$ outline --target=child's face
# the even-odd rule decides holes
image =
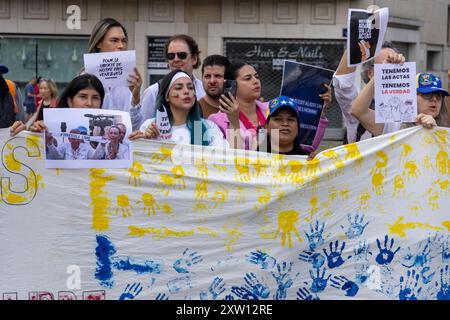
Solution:
[[[278,130],[279,144],[284,145],[293,143],[298,134],[298,121],[294,111],[288,108],[284,108],[275,112],[270,118],[267,128],[269,135],[273,136],[277,132],[271,130]]]

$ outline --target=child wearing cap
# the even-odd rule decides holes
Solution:
[[[375,123],[375,111],[370,109],[369,106],[374,96],[374,78],[371,79],[365,88],[361,92],[352,104],[351,112],[361,123],[361,124],[375,136],[394,132],[404,128],[416,125],[420,125],[430,129],[436,126],[449,126],[444,103],[444,96],[449,96],[448,92],[442,88],[442,82],[436,75],[429,73],[419,73],[416,77],[417,101],[418,114],[415,123],[402,123],[398,122],[392,123]],[[400,54],[390,54],[383,63],[399,64],[402,60]]]
[[[300,118],[297,109],[297,104],[295,100],[286,96],[280,96],[280,97],[273,99],[269,102],[269,114],[266,121],[267,138],[267,152],[284,154],[287,155],[310,155],[310,158],[314,158],[315,152],[323,137],[328,121],[325,117],[321,117],[319,124],[317,133],[312,146],[309,150],[302,149],[300,144],[299,129]],[[263,151],[263,146],[260,145],[258,150]]]

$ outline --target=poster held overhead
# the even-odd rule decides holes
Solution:
[[[358,9],[349,9],[348,13],[347,56],[348,66],[353,67],[371,60],[381,51],[387,28],[389,14],[389,8],[382,8],[374,12]]]
[[[127,51],[121,51],[98,53],[84,54],[84,64],[86,72],[97,76],[101,81],[105,89],[116,87],[127,86],[129,85],[127,79],[129,74],[133,72],[136,65],[136,54],[134,50]]]
[[[308,151],[313,151],[312,146],[316,134],[320,119],[324,102],[318,95],[323,94],[325,89],[324,84],[330,84],[334,71],[306,64],[286,60],[284,63],[282,86],[280,95],[287,96],[296,100],[300,119],[299,130],[299,138],[301,149]]]
[[[375,64],[375,123],[411,122],[415,121],[417,114],[417,97],[415,80],[416,72],[416,62],[409,62],[402,65],[394,64]]]

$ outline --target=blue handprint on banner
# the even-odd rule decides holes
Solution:
[[[400,250],[399,246],[395,251],[391,251],[394,245],[394,240],[393,238],[391,239],[389,249],[388,246],[388,241],[389,239],[387,234],[385,237],[384,244],[384,248],[381,247],[381,243],[379,239],[377,239],[377,245],[379,249],[379,253],[376,257],[376,262],[381,265],[385,265],[390,264],[393,260],[395,256],[395,254]]]
[[[173,267],[178,273],[187,273],[191,272],[189,270],[192,266],[197,264],[203,261],[203,260],[202,256],[198,255],[198,253],[194,251],[192,251],[188,248],[186,248],[183,253],[183,257],[179,259],[178,259],[174,262]]]
[[[160,293],[156,296],[155,300],[160,301],[162,301],[169,300],[169,296],[168,296],[164,293]]]
[[[403,276],[400,277],[400,286],[399,299],[402,300],[418,300],[418,296],[422,290],[422,288],[418,287],[419,283],[420,275],[414,270],[410,271],[409,269],[407,272],[407,277],[406,281],[405,281]],[[404,281],[405,283],[404,288],[403,285]]]
[[[440,284],[436,281],[436,286],[439,290],[436,296],[437,300],[450,300],[450,272],[448,264],[447,266],[446,266],[440,270]]]
[[[297,291],[297,300],[302,300],[306,301],[311,300],[320,300],[320,298],[316,295],[313,296],[307,288],[299,288]]]
[[[216,300],[219,295],[225,291],[225,287],[224,289],[225,283],[223,282],[223,278],[217,277],[213,280],[213,281],[209,287],[208,292],[201,292],[200,295],[200,299],[203,300]]]
[[[324,291],[327,285],[327,280],[331,277],[331,273],[327,278],[325,278],[326,268],[324,268],[322,272],[322,274],[320,274],[320,269],[316,269],[316,275],[314,275],[312,270],[309,270],[310,275],[312,280],[313,280],[310,290],[314,293],[316,293]]]
[[[344,276],[335,276],[330,280],[332,288],[333,287],[342,290],[346,292],[346,296],[353,297],[358,293],[359,289],[358,285],[355,282],[351,281]]]
[[[141,283],[135,283],[131,285],[129,283],[119,298],[119,300],[132,300],[140,294],[143,288],[140,284]]]
[[[305,230],[304,232],[306,236],[309,243],[309,247],[311,251],[315,251],[316,248],[324,243],[323,233],[324,231],[325,223],[322,223],[321,227],[320,225],[319,227],[319,221],[316,221],[315,228],[313,227],[313,223],[310,224],[310,234],[308,234]]]
[[[293,263],[291,261],[288,266],[286,262],[283,262],[281,266],[278,262],[277,267],[277,275],[273,272],[271,272],[272,276],[273,276],[277,283],[278,288],[273,298],[275,300],[283,300],[287,298],[287,289],[291,287],[293,285],[293,281],[290,275],[292,271],[292,267]]]
[[[450,252],[448,239],[447,241],[443,243],[442,248],[442,253],[441,251],[442,257],[442,262],[445,263],[450,263]]]
[[[421,248],[423,244],[423,243],[420,244],[417,249],[414,249],[408,248],[408,252],[403,259],[404,263],[402,261],[402,265],[408,268],[418,268],[423,267],[433,259],[433,258],[430,254],[431,250],[429,242],[427,241],[423,249]]]
[[[312,264],[313,268],[318,269],[316,268],[320,268],[324,265],[325,261],[325,257],[322,254],[318,253],[314,253],[309,251],[303,251],[303,254],[299,254],[299,257],[298,255],[299,260],[307,262]]]
[[[328,262],[328,267],[331,269],[336,268],[342,265],[345,261],[342,257],[342,253],[345,247],[346,243],[346,242],[343,241],[340,251],[338,248],[339,246],[339,242],[337,239],[336,241],[333,249],[333,242],[330,242],[329,246],[330,250],[330,251],[329,255],[326,249],[323,249],[323,253],[324,252]]]
[[[347,215],[348,221],[350,225],[349,225],[348,229],[345,233],[346,236],[350,239],[352,239],[360,237],[369,223],[369,222],[364,223],[364,216],[363,214],[359,215],[357,212],[354,217],[350,214]]]
[[[422,280],[423,283],[426,284],[430,283],[434,277],[435,276],[435,272],[430,272],[430,268],[429,266],[425,266],[420,272]]]
[[[266,270],[271,270],[276,264],[276,259],[267,254],[262,252],[262,251],[257,250],[256,252],[251,252],[251,255],[246,257],[249,262],[257,265],[261,267],[261,269]]]
[[[353,251],[354,253],[354,259],[358,261],[361,260],[367,261],[371,258],[368,256],[373,254],[372,253],[370,250],[370,245],[367,244],[366,241],[362,242],[360,241],[357,248],[356,246]]]
[[[251,291],[244,287],[241,287],[233,286],[231,290],[231,292],[237,296],[239,298],[243,300],[258,300],[258,296]]]
[[[260,281],[259,280],[254,273],[247,273],[245,278],[244,279],[246,283],[244,287],[251,291],[256,295],[261,298],[265,299],[266,298],[270,295],[270,291],[269,288]]]
[[[170,293],[173,294],[180,292],[183,289],[189,289],[193,288],[193,286],[191,282],[191,278],[189,276],[185,276],[183,277],[177,278],[168,282],[167,285],[168,288]]]

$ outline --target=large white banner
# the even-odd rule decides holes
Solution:
[[[450,272],[449,268],[450,194],[449,130],[441,128],[430,130],[415,127],[395,133],[325,151],[308,163],[304,157],[268,155],[242,151],[226,154],[208,147],[198,147],[190,154],[185,146],[145,141],[135,142],[132,169],[44,169],[43,136],[25,132],[11,139],[7,129],[0,131],[1,160],[0,249],[0,297],[7,299],[340,299],[449,299]]]

